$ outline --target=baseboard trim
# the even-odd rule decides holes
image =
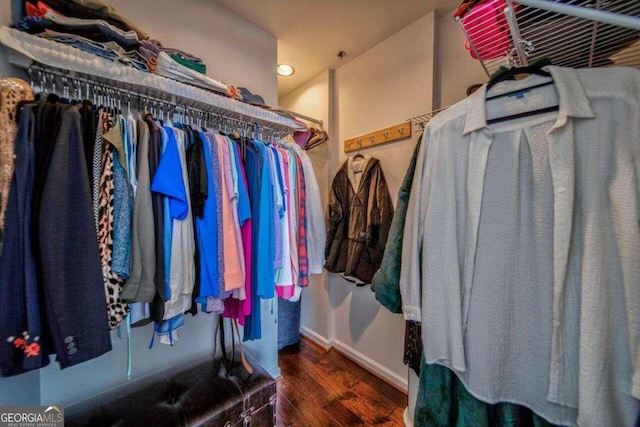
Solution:
[[[304,326],[301,326],[300,331],[301,335],[308,339],[312,341],[316,344],[321,347],[326,351],[330,350],[333,346],[333,342],[329,339],[308,328]]]
[[[334,348],[345,356],[404,393],[408,393],[408,380],[385,367],[379,363],[351,347],[338,340],[333,340],[332,343]]]
[[[315,344],[328,351],[334,348],[346,357],[381,379],[404,393],[408,393],[408,380],[385,367],[379,363],[351,347],[338,340],[329,339],[302,325],[300,331],[301,335]]]
[[[414,420],[410,418],[409,407],[406,407],[403,413],[403,419],[404,427],[413,427],[414,425]]]

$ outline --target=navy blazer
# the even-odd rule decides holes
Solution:
[[[42,193],[38,223],[45,305],[54,348],[62,369],[99,356],[112,349],[107,319],[106,299],[98,244],[92,208],[92,198],[84,150],[82,120],[78,106],[73,106],[64,112],[53,150]]]

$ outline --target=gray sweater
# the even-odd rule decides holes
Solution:
[[[154,220],[150,187],[150,178],[148,157],[149,147],[149,128],[146,122],[139,119],[137,123],[138,145],[138,153],[137,176],[138,182],[133,211],[132,230],[131,276],[123,288],[122,298],[130,301],[141,302],[151,302],[156,292],[154,278],[156,270]]]

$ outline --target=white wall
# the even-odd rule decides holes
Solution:
[[[151,37],[159,40],[166,46],[182,49],[199,57],[207,64],[207,75],[237,86],[246,87],[254,93],[262,95],[268,105],[277,105],[277,76],[275,72],[277,57],[277,45],[276,38],[211,0],[137,0],[108,0],[111,4],[125,14],[148,32]]]
[[[15,68],[10,65],[8,61],[8,51],[2,46],[0,46],[0,78],[7,77],[19,77],[23,78],[26,74]],[[0,25],[9,25],[11,22],[11,1],[6,0],[1,2],[0,3]]]
[[[313,159],[315,171],[323,193],[323,203],[326,208],[326,195],[337,170],[347,158],[343,150],[343,140],[391,125],[441,106],[452,105],[466,97],[466,89],[470,84],[483,82],[487,79],[481,67],[464,48],[464,37],[449,11],[441,14],[430,13],[337,70],[333,90],[330,73],[323,73],[280,100],[283,107],[317,118],[329,117],[328,126],[333,137],[328,147],[329,152],[316,152]],[[303,295],[301,332],[326,347],[335,346],[360,362],[402,387],[407,387],[407,369],[402,363],[404,323],[400,315],[391,314],[376,301],[369,287],[359,288],[336,275],[328,274],[316,278]],[[398,189],[406,171],[418,134],[411,139],[363,150],[363,154],[371,155],[380,159],[395,203]]]
[[[277,105],[277,80],[275,72],[277,53],[277,43],[274,37],[213,2],[206,0],[137,0],[109,0],[113,5],[166,45],[184,50],[201,57],[207,65],[209,75],[239,86],[248,87],[252,92],[261,94],[269,105]],[[16,403],[15,396],[22,396],[31,403],[44,402],[54,404],[68,404],[113,386],[126,382],[126,341],[118,339],[113,332],[112,339],[114,350],[99,358],[62,371],[55,362],[36,373],[9,379],[0,378],[0,404]],[[151,326],[134,330],[132,339],[133,379],[163,368],[177,369],[188,360],[201,358],[212,355],[215,318],[209,315],[200,314],[194,318],[186,316],[184,329],[181,333],[181,340],[172,348],[156,343],[153,349],[147,349],[152,332]],[[279,375],[277,360],[277,309],[272,314],[271,301],[262,301],[263,339],[245,345],[264,368],[274,375]],[[16,75],[16,70],[8,66],[6,51],[0,51],[0,76]],[[10,16],[9,0],[0,2],[0,24],[9,24]]]
[[[310,280],[310,285],[303,290],[301,306],[301,331],[326,347],[331,346],[332,332],[332,314],[326,273],[319,275],[311,275]],[[331,135],[330,121],[331,89],[334,77],[334,71],[325,71],[297,89],[293,91],[279,101],[279,105],[285,108],[323,121],[325,130]],[[314,172],[320,188],[324,208],[327,204],[330,183],[329,166],[338,162],[334,157],[337,153],[329,149],[337,142],[331,137],[328,142],[307,152],[313,164]]]
[[[321,151],[310,151],[323,196],[323,203],[326,209],[328,191],[334,176],[347,157],[344,152],[343,141],[348,138],[399,123],[411,117],[432,110],[435,25],[435,15],[430,13],[337,70],[333,80],[330,72],[321,74],[280,100],[280,106],[327,121],[331,140]],[[407,388],[407,369],[402,362],[404,323],[401,315],[392,314],[378,303],[369,287],[357,287],[334,274],[326,273],[315,278],[311,285],[303,294],[301,332],[325,347],[335,347],[394,383],[403,388]],[[417,138],[415,134],[411,139],[366,150],[362,153],[381,159],[392,198],[395,204],[398,189],[406,171]]]
[[[208,67],[207,75],[237,86],[247,87],[254,93],[261,94],[269,105],[277,105],[277,76],[275,72],[277,57],[277,45],[275,37],[271,35],[212,1],[204,0],[141,0],[137,1],[123,0],[108,0],[110,4],[129,17],[149,33],[150,37],[159,40],[166,46],[181,49],[202,58]],[[0,24],[9,25],[11,18],[10,0],[5,0],[0,3]],[[4,77],[16,74],[16,70],[8,66],[6,52],[0,51],[0,76]],[[19,72],[18,76],[23,77],[23,73]]]
[[[454,9],[441,14],[436,17],[437,55],[437,66],[434,70],[436,74],[436,81],[440,81],[436,86],[439,103],[436,108],[450,106],[466,98],[466,90],[471,84],[487,82],[488,78],[477,60],[473,59],[464,46],[465,36],[459,25],[453,18]]]
[[[335,90],[336,97],[337,141],[332,146],[338,153],[335,170],[347,159],[343,146],[343,140],[402,122],[411,117],[431,111],[433,95],[434,41],[434,13],[430,13],[405,28],[337,70]],[[404,321],[401,315],[391,313],[377,302],[369,287],[358,287],[346,281],[337,275],[329,274],[329,283],[334,319],[334,344],[340,349],[403,388],[407,388],[407,369],[402,360],[404,336]],[[387,144],[362,151],[362,153],[380,159],[394,203],[417,139],[415,136],[409,140]]]

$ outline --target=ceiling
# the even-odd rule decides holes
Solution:
[[[289,77],[278,77],[278,89],[279,97],[285,95],[327,69],[336,69],[434,9],[450,10],[459,4],[460,0],[216,0],[218,3],[276,37],[278,42],[278,63],[290,63],[296,70],[294,75]],[[344,59],[338,58],[337,53],[342,50],[346,52]]]

